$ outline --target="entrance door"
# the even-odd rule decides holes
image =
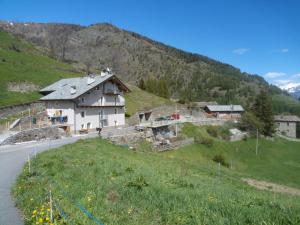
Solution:
[[[91,123],[89,121],[87,124],[87,128],[88,130],[91,129]]]

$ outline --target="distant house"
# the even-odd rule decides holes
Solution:
[[[244,109],[241,105],[206,105],[204,108],[205,112],[210,115],[214,116],[218,118],[230,119],[231,118],[240,118],[242,113],[244,113],[245,110]]]
[[[300,122],[300,118],[296,116],[292,115],[278,115],[274,117],[274,120],[277,125],[277,131],[284,135],[289,137],[296,138],[297,134],[297,123],[299,123]]]
[[[99,127],[120,126],[125,124],[125,102],[124,93],[130,91],[123,82],[114,75],[107,71],[98,75],[91,75],[84,77],[72,78],[59,80],[53,84],[42,89],[40,93],[44,95],[40,100],[46,102],[46,109],[50,123],[59,125],[66,130],[74,131],[95,129],[95,128]]]
[[[188,105],[187,109],[188,108],[190,115],[195,116],[201,116],[205,107],[208,105],[217,105],[217,102],[192,102]]]

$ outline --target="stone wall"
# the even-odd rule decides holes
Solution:
[[[18,143],[23,142],[38,140],[47,139],[58,139],[66,135],[64,131],[61,129],[57,127],[53,126],[54,127],[48,127],[36,129],[27,130],[19,132],[9,137],[1,143],[0,144],[1,145],[5,145]]]
[[[278,126],[277,128],[280,133],[284,135],[289,137],[296,138],[296,122],[278,122]]]
[[[2,119],[14,114],[18,113],[22,111],[28,110],[30,108],[31,110],[36,109],[45,109],[45,104],[42,102],[31,102],[33,103],[28,103],[16,105],[7,106],[3,107],[0,107],[0,119]]]

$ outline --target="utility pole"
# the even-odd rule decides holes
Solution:
[[[257,127],[257,133],[256,137],[257,135],[256,140],[256,155],[258,155],[258,138],[259,134],[258,129]]]
[[[176,100],[175,107],[175,135],[177,138],[178,134],[178,125],[176,119],[177,121],[177,102]],[[177,90],[177,74],[176,76],[176,92]]]

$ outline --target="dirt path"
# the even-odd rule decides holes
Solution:
[[[287,187],[289,186],[279,185],[277,184],[264,181],[259,181],[254,179],[246,178],[241,179],[249,185],[261,190],[267,190],[275,192],[284,193],[292,195],[300,196],[300,190],[295,188]]]

